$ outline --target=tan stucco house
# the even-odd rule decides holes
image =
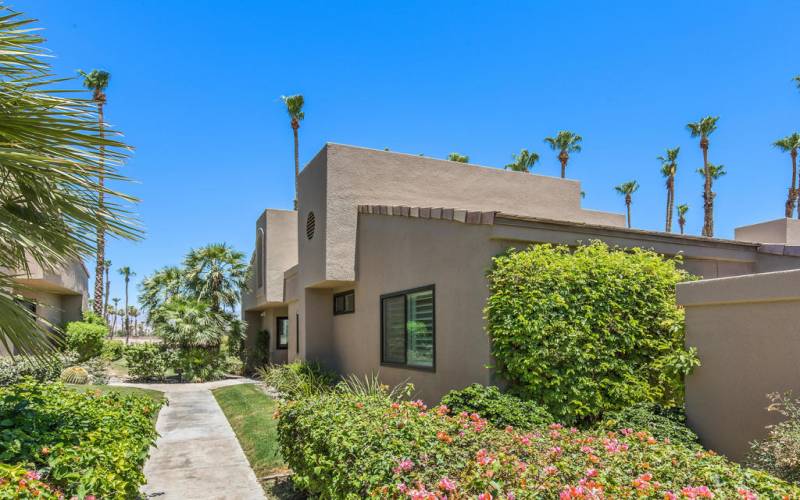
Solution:
[[[734,241],[628,229],[623,215],[582,209],[580,182],[390,152],[328,143],[300,173],[298,211],[266,210],[255,223],[252,281],[243,296],[242,314],[248,325],[248,343],[262,330],[271,332],[271,361],[313,360],[346,375],[378,373],[386,383],[413,382],[420,398],[435,402],[448,390],[474,383],[493,383],[489,340],[484,330],[483,309],[488,293],[485,275],[492,257],[510,248],[545,242],[577,245],[595,238],[620,247],[645,247],[670,256],[682,253],[687,271],[709,278],[800,268],[800,258],[754,240]]]
[[[28,270],[18,270],[10,273],[15,284],[14,292],[21,297],[24,305],[50,325],[60,328],[69,322],[81,320],[83,311],[88,309],[88,282],[89,274],[84,264],[77,260],[64,265],[57,266],[53,268],[45,268],[32,259],[28,259]],[[0,354],[4,353],[0,346]]]

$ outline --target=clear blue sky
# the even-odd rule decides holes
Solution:
[[[771,147],[771,142],[800,128],[800,94],[789,81],[800,69],[796,53],[798,2],[703,1],[663,2],[465,2],[347,2],[8,0],[6,4],[41,21],[57,73],[70,77],[77,68],[110,70],[107,118],[137,150],[124,171],[140,183],[125,188],[143,200],[137,209],[148,235],[142,243],[112,242],[107,252],[115,267],[129,264],[141,277],[164,265],[178,263],[189,248],[224,240],[250,255],[254,220],[265,207],[290,208],[293,188],[291,130],[278,96],[300,92],[306,96],[306,118],[301,127],[300,159],[304,164],[328,141],[440,157],[454,150],[470,156],[473,163],[502,167],[523,146],[543,155],[536,173],[558,176],[558,161],[541,139],[567,128],[584,136],[584,151],[571,159],[567,176],[583,181],[586,208],[623,212],[625,203],[612,186],[634,178],[642,185],[634,197],[633,226],[663,230],[665,192],[656,157],[667,147],[681,146],[676,201],[690,204],[688,232],[698,234],[702,224],[702,179],[693,171],[702,164],[701,152],[684,125],[707,114],[720,115],[719,130],[711,137],[710,160],[724,164],[730,173],[717,184],[716,235],[730,238],[737,225],[781,217],[790,175],[789,157]],[[120,279],[115,275],[111,296],[123,297]]]

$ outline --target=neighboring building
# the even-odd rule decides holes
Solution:
[[[79,261],[54,269],[46,269],[33,260],[29,259],[28,264],[29,272],[21,271],[14,273],[14,282],[18,285],[13,291],[22,296],[26,307],[48,323],[56,327],[63,327],[67,322],[81,320],[83,311],[88,309],[88,282],[89,274],[83,263]]]
[[[248,339],[253,339],[259,329],[272,332],[273,362],[311,359],[341,373],[369,374],[379,372],[385,383],[413,382],[420,398],[436,402],[446,391],[476,382],[492,384],[490,345],[484,328],[483,309],[489,293],[485,276],[494,256],[510,248],[545,242],[574,245],[596,239],[622,247],[645,247],[666,255],[683,254],[686,270],[708,278],[800,268],[800,260],[752,242],[732,241],[628,229],[623,215],[582,209],[579,182],[529,174],[328,143],[300,173],[298,212],[268,210],[257,220],[254,280],[262,279],[243,294],[243,316],[248,322]]]

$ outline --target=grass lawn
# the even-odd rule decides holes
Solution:
[[[125,394],[130,394],[146,396],[157,402],[163,401],[164,397],[163,392],[155,390],[130,387],[123,387],[104,385],[85,385],[65,384],[69,389],[81,392],[92,391],[98,390],[103,393],[114,392]]]
[[[280,454],[277,439],[277,420],[272,418],[277,404],[257,387],[251,384],[242,384],[227,387],[219,388],[212,391],[216,399],[230,423],[257,477],[262,478],[272,473],[287,470]]]

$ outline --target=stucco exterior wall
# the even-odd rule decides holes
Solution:
[[[785,218],[740,227],[735,229],[735,237],[737,240],[763,243],[770,244],[779,244],[800,245],[800,220]]]
[[[274,209],[267,209],[257,218],[254,236],[254,250],[250,264],[251,268],[247,288],[242,295],[242,310],[261,310],[270,305],[276,305],[284,303],[284,271],[298,264],[297,227],[297,212],[293,211]],[[259,261],[257,253],[260,249],[262,253],[262,265],[260,270],[258,265]]]
[[[795,270],[700,281],[677,285],[678,302],[686,308],[686,344],[697,349],[702,364],[686,379],[686,406],[688,423],[699,435],[704,445],[735,460],[743,460],[749,449],[748,442],[766,436],[765,426],[776,423],[780,415],[766,411],[768,393],[791,390],[795,395],[800,394],[800,327],[796,316],[800,308],[800,271]]]
[[[307,269],[301,271],[301,286],[329,286],[339,282],[352,282],[355,278],[357,206],[363,204],[426,206],[502,211],[523,215],[623,226],[625,222],[623,215],[582,210],[580,206],[580,185],[578,181],[501,170],[417,156],[332,144],[328,144],[304,169],[300,176],[299,227],[300,260]],[[325,234],[319,241],[305,239],[305,222],[311,210],[315,213],[316,231]]]

